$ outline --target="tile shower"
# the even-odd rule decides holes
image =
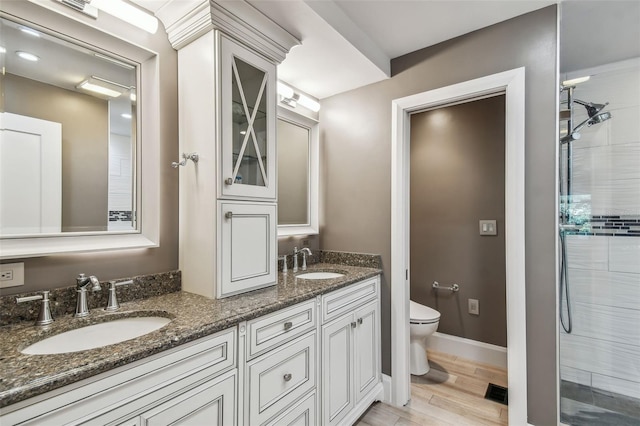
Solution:
[[[571,326],[570,334],[560,327],[560,374],[561,422],[574,425],[613,425],[640,424],[640,58],[571,74],[592,75],[590,80],[575,87],[573,94],[575,98],[589,102],[610,102],[606,108],[611,114],[611,119],[583,128],[580,137],[572,142],[571,194],[566,196],[567,144],[563,144],[560,165],[565,191],[561,193],[561,212],[570,216],[569,223],[575,226],[564,232]],[[587,111],[578,105],[574,110],[576,124],[587,118]],[[560,292],[562,312],[566,327],[568,311],[566,293]]]

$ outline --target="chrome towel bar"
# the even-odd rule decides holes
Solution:
[[[439,283],[436,281],[434,281],[432,285],[432,288],[437,289],[448,290],[454,292],[460,291],[459,290],[459,285],[455,283],[451,286],[447,287],[441,287]]]

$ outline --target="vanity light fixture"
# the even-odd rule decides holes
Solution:
[[[320,104],[315,100],[303,94],[297,93],[290,87],[281,82],[278,81],[277,86],[277,92],[280,97],[280,102],[284,103],[292,108],[296,108],[297,104],[299,104],[304,107],[314,112],[318,112],[320,108]]]
[[[130,101],[134,103],[137,101],[137,97],[136,93],[135,88],[132,88],[129,97],[130,97]]]
[[[88,91],[105,96],[113,98],[119,97],[122,93],[122,88],[128,89],[127,87],[96,76],[92,76],[85,80],[75,87],[79,89]]]
[[[131,119],[132,117],[132,115],[127,113],[123,113],[122,112],[121,117],[127,119]]]
[[[65,5],[94,18],[98,17],[98,10],[102,11],[144,30],[152,34],[156,33],[158,26],[158,19],[151,14],[121,0],[56,0]]]
[[[40,58],[38,56],[28,52],[22,51],[15,51],[16,55],[25,60],[33,62],[37,62]]]
[[[0,54],[2,54],[6,53],[6,48],[4,46],[0,46]]]

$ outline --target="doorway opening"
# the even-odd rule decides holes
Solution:
[[[395,349],[392,360],[391,402],[399,406],[407,404],[410,397],[409,351],[410,243],[409,203],[410,197],[410,154],[411,114],[448,105],[453,105],[504,93],[505,97],[505,231],[505,263],[507,318],[507,354],[509,398],[509,424],[527,424],[527,396],[525,289],[524,216],[524,67],[508,71],[394,100],[392,106],[392,269],[391,273],[392,295],[392,345]]]

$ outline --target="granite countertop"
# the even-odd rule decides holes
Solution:
[[[298,279],[290,270],[288,274],[279,274],[277,285],[224,299],[211,299],[181,291],[154,297],[122,303],[120,311],[109,313],[101,309],[93,309],[87,318],[77,318],[67,315],[56,319],[54,323],[43,328],[25,322],[0,327],[0,407],[4,407],[129,363],[231,327],[237,324],[301,302],[381,273],[380,269],[375,268],[319,263],[310,266],[306,272],[319,271],[332,271],[345,273],[344,277],[319,280]],[[130,316],[164,316],[172,319],[169,324],[158,330],[131,340],[100,348],[71,353],[47,355],[25,355],[19,351],[44,338],[87,325]]]

